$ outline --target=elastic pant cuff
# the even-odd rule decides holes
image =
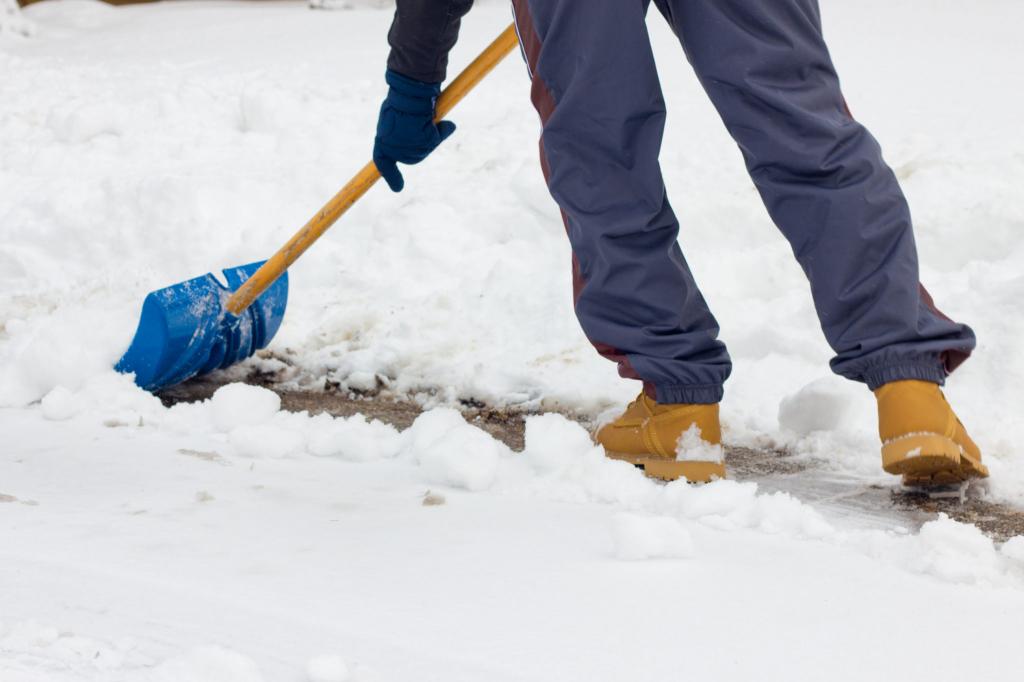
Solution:
[[[903,364],[874,368],[865,373],[863,379],[869,388],[873,391],[887,383],[902,380],[912,380],[927,381],[943,386],[947,374],[946,370],[939,364]]]
[[[724,394],[723,386],[719,384],[697,385],[673,385],[655,384],[653,387],[655,400],[660,404],[713,404],[721,402]],[[647,390],[650,395],[650,389],[648,385]]]

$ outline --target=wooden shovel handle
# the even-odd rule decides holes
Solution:
[[[253,274],[227,301],[226,306],[233,315],[239,315],[251,305],[253,301],[269,287],[359,199],[382,177],[372,160],[363,167],[351,181],[347,184],[300,230]],[[517,46],[517,37],[514,25],[510,26],[446,87],[437,100],[435,108],[437,122],[443,117]]]

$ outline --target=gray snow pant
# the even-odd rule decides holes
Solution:
[[[976,343],[973,331],[941,314],[919,282],[917,257],[908,206],[872,135],[851,117],[822,34],[817,0],[653,0],[673,28],[701,82],[743,154],[749,172],[774,222],[785,235],[809,280],[821,327],[836,354],[830,365],[836,373],[874,388],[899,378],[939,382],[968,356]],[[575,309],[585,333],[601,354],[617,362],[622,376],[643,380],[647,392],[662,403],[707,403],[720,401],[732,365],[715,322],[676,242],[679,226],[667,198],[658,159],[666,113],[645,22],[649,0],[513,0],[519,36],[532,78],[532,98],[542,120],[541,161],[552,194],[562,211],[573,252]]]

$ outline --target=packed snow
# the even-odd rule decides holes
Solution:
[[[115,8],[87,0],[47,0],[20,12],[36,32],[0,30],[0,507],[0,681],[346,682],[444,680],[792,679],[1014,680],[1023,664],[1017,640],[1024,624],[1024,536],[999,545],[975,528],[942,516],[920,528],[863,526],[837,519],[787,493],[766,494],[753,482],[726,480],[699,487],[653,482],[625,462],[608,460],[581,424],[554,411],[594,418],[620,408],[637,391],[592,351],[572,318],[568,244],[535,160],[538,127],[522,62],[513,55],[451,115],[461,128],[427,163],[407,170],[407,190],[397,196],[378,186],[293,268],[289,312],[269,355],[249,362],[307,390],[331,383],[412,399],[429,408],[405,431],[367,418],[288,413],[271,390],[233,383],[202,403],[167,406],[110,369],[130,341],[145,292],[192,276],[267,256],[367,160],[380,98],[390,12],[384,2],[353,2],[351,11],[311,11],[305,2],[187,2]],[[976,327],[980,349],[951,380],[947,393],[984,451],[993,473],[988,496],[1024,505],[1022,257],[1024,142],[1018,133],[1023,62],[1017,34],[1024,7],[1010,0],[955,3],[936,0],[822,0],[826,29],[853,110],[880,138],[914,208],[925,282],[943,309]],[[864,388],[832,377],[803,275],[762,209],[738,156],[658,15],[650,20],[670,114],[662,162],[683,226],[682,245],[718,317],[737,364],[722,409],[727,444],[784,448],[866,484],[893,484],[880,471],[872,398]],[[527,418],[524,451],[515,453],[457,411],[459,398],[547,413]],[[506,3],[482,0],[466,21],[452,70],[468,61],[511,20]],[[698,443],[682,439],[679,457],[693,457]],[[957,655],[931,655],[952,636]]]

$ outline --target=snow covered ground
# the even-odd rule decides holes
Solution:
[[[19,5],[17,0],[0,0],[0,37],[5,33],[18,34],[26,36],[30,36],[34,34],[34,25],[21,14]]]
[[[204,272],[266,257],[367,159],[382,88],[388,10],[310,11],[304,3],[183,2],[116,8],[85,0],[50,1],[25,9],[36,35],[0,34],[0,646],[0,681],[12,680],[656,680],[684,674],[700,679],[1018,679],[1023,660],[1016,641],[1024,623],[1024,539],[997,547],[974,528],[941,519],[915,532],[840,524],[790,496],[758,494],[754,483],[660,486],[594,451],[583,429],[555,414],[530,419],[525,454],[516,454],[440,406],[403,434],[381,424],[281,412],[270,393],[232,385],[208,403],[167,409],[109,369],[129,342],[145,292]],[[293,269],[289,315],[272,348],[297,383],[378,386],[440,405],[457,398],[594,415],[628,400],[636,389],[593,353],[571,317],[568,245],[535,161],[537,125],[522,64],[513,56],[452,115],[461,129],[427,164],[409,170],[403,195],[376,188]],[[1024,142],[1018,132],[1024,57],[1017,35],[1024,7],[1012,0],[959,3],[930,0],[823,1],[826,29],[853,110],[879,137],[913,204],[926,283],[944,310],[976,327],[980,350],[952,379],[947,392],[992,463],[989,496],[1024,505],[1024,320],[1021,316]],[[803,276],[757,200],[740,160],[659,17],[650,17],[670,113],[663,163],[683,228],[681,240],[737,361],[723,409],[728,442],[785,447],[865,483],[881,481],[870,393],[832,377]],[[480,2],[451,61],[460,67],[510,21],[505,2]]]

